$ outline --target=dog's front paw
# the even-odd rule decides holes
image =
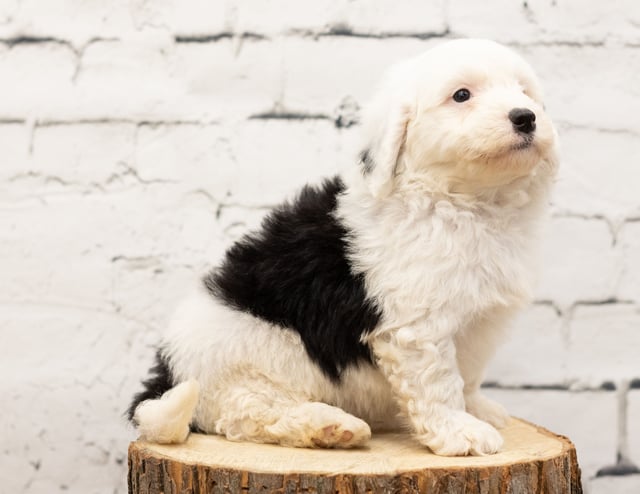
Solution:
[[[489,423],[495,427],[502,428],[508,423],[510,416],[504,407],[498,403],[486,397],[478,392],[465,396],[466,411],[479,419]]]
[[[492,426],[465,412],[453,410],[447,416],[431,421],[427,426],[428,432],[418,436],[418,440],[427,446],[436,454],[444,456],[486,455],[497,453],[503,445],[503,439],[499,432]]]

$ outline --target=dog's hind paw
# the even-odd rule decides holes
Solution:
[[[363,422],[363,424],[351,424],[351,426],[343,424],[335,424],[326,426],[319,430],[315,431],[311,438],[312,443],[317,447],[328,448],[348,448],[360,446],[367,441],[370,436],[369,426]]]
[[[371,438],[371,431],[369,425],[362,420],[345,412],[339,408],[317,402],[309,402],[291,408],[274,424],[265,429],[270,433],[277,437],[279,444],[300,447],[343,448],[352,448],[364,445]]]

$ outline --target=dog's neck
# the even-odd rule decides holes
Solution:
[[[457,210],[478,213],[491,211],[501,216],[508,211],[515,213],[539,212],[548,202],[550,187],[555,177],[556,163],[544,161],[528,175],[500,180],[495,183],[471,183],[427,172],[411,173],[403,172],[396,176],[390,194],[383,197],[375,197],[367,188],[367,177],[352,169],[344,178],[347,188],[347,194],[357,198],[356,202],[365,209],[369,209],[377,214],[388,208],[395,209],[404,205],[408,211],[427,210],[440,201],[448,202]]]
[[[555,175],[556,165],[554,159],[540,161],[537,166],[523,174],[518,172],[517,167],[485,167],[489,172],[479,173],[477,165],[472,165],[452,167],[448,165],[423,167],[416,171],[407,169],[395,178],[396,191],[402,194],[406,190],[430,197],[434,200],[445,200],[465,209],[476,210],[483,207],[524,207],[531,200],[535,201],[540,195],[545,195]],[[461,172],[462,176],[454,175],[456,169]]]

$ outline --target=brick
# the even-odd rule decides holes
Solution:
[[[640,73],[629,69],[640,64],[640,52],[630,46],[601,47],[584,45],[578,48],[570,45],[536,45],[518,46],[517,49],[536,71],[542,83],[545,94],[545,105],[550,115],[557,123],[562,122],[578,126],[634,133],[640,126],[640,114],[629,112],[628,108],[640,106],[640,95],[632,89],[640,84]]]
[[[13,388],[23,384],[40,384],[43,390],[74,386],[90,386],[98,381],[107,369],[113,385],[125,376],[123,368],[109,370],[110,366],[120,361],[124,367],[129,357],[123,358],[123,352],[134,345],[133,340],[140,337],[147,344],[142,334],[145,330],[144,323],[122,317],[118,314],[79,305],[41,301],[37,300],[29,303],[3,304],[3,314],[0,318],[3,336],[3,362],[7,365],[24,367],[24,372],[13,382],[4,382],[3,386]],[[33,345],[34,337],[43,342],[65,341],[65,352],[52,352],[49,344]],[[31,349],[29,353],[22,351],[27,347]]]
[[[533,422],[555,433],[567,436],[575,444],[584,480],[593,477],[600,467],[614,463],[616,458],[616,421],[617,413],[615,393],[603,391],[570,392],[551,390],[515,390],[485,389],[486,394],[504,405],[511,415]]]
[[[322,33],[334,30],[352,32],[363,35],[405,34],[409,35],[416,34],[441,33],[446,30],[444,1],[423,2],[416,0],[407,0],[399,4],[393,4],[380,0],[368,0],[357,2],[346,0],[320,0],[311,4],[306,4],[290,0],[281,0],[271,1],[268,10],[262,9],[262,2],[254,0],[241,0],[236,3],[237,13],[237,28],[241,31],[275,34],[294,31],[301,31],[309,33]]]
[[[266,8],[264,2],[253,0],[241,0],[231,3],[191,0],[171,5],[165,9],[164,22],[179,36],[202,36],[229,33],[249,33],[261,36],[276,37],[283,34],[300,33],[307,35],[315,35],[336,32],[352,32],[362,35],[423,35],[445,32],[444,0],[432,2],[406,1],[400,7],[378,0],[368,0],[355,3],[347,0],[321,0],[311,3],[301,3],[294,0],[271,0]]]
[[[323,32],[332,23],[342,8],[345,2],[341,1],[322,0],[306,4],[290,0],[269,0],[269,7],[265,9],[259,0],[240,0],[234,3],[234,26],[238,32],[250,32],[263,34],[271,36],[297,30],[313,33]]]
[[[514,2],[507,0],[494,0],[481,3],[472,3],[461,0],[451,0],[448,5],[448,18],[452,32],[457,35],[472,37],[486,37],[505,42],[538,44],[539,43],[602,43],[608,40],[625,41],[638,40],[639,36],[635,27],[640,19],[634,0],[623,0],[611,5],[600,2],[589,2],[587,9],[581,0],[573,0],[558,2]]]
[[[102,247],[107,240],[96,226],[105,219],[104,210],[100,211],[93,206],[96,200],[74,201],[48,200],[41,198],[40,204],[17,205],[0,213],[0,223],[4,226],[0,231],[0,255],[4,260],[3,275],[0,279],[0,291],[7,300],[46,301],[53,303],[64,303],[97,308],[107,308],[110,291],[110,262]],[[79,219],[79,210],[86,214],[85,219]]]
[[[132,32],[135,28],[134,24],[136,5],[142,4],[142,1],[130,2],[119,0],[107,3],[96,0],[85,1],[79,0],[51,0],[44,3],[34,0],[21,0],[19,9],[15,9],[10,13],[9,22],[0,25],[0,38],[10,38],[23,36],[34,37],[46,37],[69,41],[79,48],[90,40],[97,38],[115,38]],[[134,4],[132,9],[130,3]],[[138,19],[139,24],[143,23]]]
[[[173,17],[177,15],[186,2],[171,0],[158,0],[151,2],[144,0],[132,0],[128,2],[123,2],[125,7],[128,7],[128,19],[132,26],[134,31],[133,36],[152,33],[157,35],[167,33],[169,20]],[[207,11],[195,12],[194,15],[209,15],[210,10]]]
[[[589,215],[602,215],[614,221],[640,213],[636,183],[640,182],[640,172],[636,164],[640,161],[640,150],[631,135],[624,133],[604,132],[593,129],[569,128],[560,128],[560,140],[562,155],[560,170],[554,194],[554,209],[558,211]],[[615,167],[614,173],[611,166]]]
[[[640,390],[636,388],[637,389],[631,389],[628,395],[627,424],[627,435],[630,459],[634,464],[640,468]],[[639,371],[636,375],[640,375]]]
[[[217,263],[217,259],[209,259],[202,255],[193,254],[191,260],[194,265],[186,266],[170,262],[158,256],[138,257],[117,257],[112,261],[111,280],[111,302],[116,312],[124,317],[144,323],[145,327],[155,330],[157,336],[167,326],[169,319],[181,300],[193,290],[206,270]]]
[[[94,42],[85,49],[77,74],[73,93],[68,95],[63,108],[56,108],[57,119],[69,120],[76,119],[89,120],[96,119],[155,120],[160,117],[165,118],[181,118],[176,113],[176,104],[184,94],[184,89],[173,71],[173,63],[170,38],[148,36],[125,41],[102,41]]]
[[[135,145],[135,125],[124,123],[79,123],[74,124],[44,125],[36,128],[33,141],[33,156],[30,167],[32,172],[54,180],[84,186],[103,185],[113,177],[132,167]]]
[[[491,362],[487,372],[486,381],[505,386],[520,386],[561,385],[566,382],[566,367],[567,353],[561,318],[552,307],[545,305],[534,305],[518,316],[514,322],[508,333],[507,340],[498,350]]]
[[[348,0],[343,0],[340,13],[336,20],[338,25],[342,24],[352,28],[354,32],[365,34],[402,34],[419,35],[442,34],[447,30],[446,19],[446,1],[440,0],[425,2],[418,0],[406,0],[401,3],[392,4],[383,0],[370,0],[358,2],[352,2]]]
[[[578,301],[597,301],[610,299],[614,296],[620,268],[620,253],[613,245],[613,237],[606,222],[602,220],[590,220],[579,218],[566,218],[558,217],[553,219],[545,226],[542,241],[543,246],[542,261],[539,266],[540,272],[540,283],[536,293],[537,299],[550,300],[565,308]]]
[[[618,290],[618,297],[624,300],[632,300],[640,304],[640,278],[637,273],[640,273],[640,221],[634,221],[625,223],[619,233],[618,241],[621,247],[623,255],[623,265],[620,283]]]
[[[169,27],[173,33],[179,36],[192,36],[217,34],[231,31],[235,15],[234,14],[237,9],[236,2],[230,2],[203,0],[182,0],[166,2],[161,6],[163,25]]]
[[[347,98],[353,98],[361,107],[368,101],[385,71],[394,63],[421,53],[438,42],[433,40],[424,41],[416,39],[366,39],[351,37],[330,37],[315,41],[307,39],[288,38],[284,42],[284,56],[286,71],[284,102],[286,108],[317,113],[331,114]]]
[[[111,203],[111,208],[104,212],[106,224],[101,234],[105,239],[105,247],[110,259],[142,260],[159,258],[169,271],[182,266],[190,269],[201,266],[203,262],[210,262],[207,254],[224,237],[215,218],[215,209],[207,197],[200,193],[186,190],[175,184],[158,184],[150,186],[129,188],[106,197],[103,201]],[[95,207],[102,209],[105,204],[98,201]],[[200,274],[196,269],[195,276]],[[113,242],[116,237],[119,241]]]
[[[12,47],[8,47],[0,44],[0,93],[12,96],[0,99],[0,119],[17,119],[36,118],[47,113],[64,101],[72,87],[72,80],[76,67],[76,57],[74,53],[69,47],[54,43],[42,43],[38,44],[22,44]],[[45,73],[47,78],[42,79]]]
[[[220,170],[228,168],[231,160],[227,134],[220,125],[210,125],[158,123],[141,125],[137,134],[135,158],[137,172],[143,181],[163,181],[180,182],[187,187],[200,187],[208,192],[220,179]]]
[[[527,18],[528,9],[524,8],[522,2],[513,2],[506,0],[492,0],[482,5],[461,0],[450,0],[448,7],[448,20],[450,29],[455,35],[463,37],[473,37],[494,39],[501,42],[529,40],[540,34],[540,29],[536,23]]]
[[[19,6],[19,0],[5,0],[0,6],[0,27],[9,23],[13,18]]]
[[[328,121],[309,121],[303,124],[292,121],[261,121],[257,120],[239,127],[232,137],[232,151],[238,167],[235,180],[242,179],[241,187],[236,188],[237,192],[229,197],[229,202],[238,202],[245,204],[261,205],[279,203],[286,197],[290,197],[298,188],[307,183],[319,183],[323,178],[331,176],[348,167],[355,166],[357,158],[349,140],[351,131],[340,132]]]
[[[211,195],[216,204],[267,207],[280,203],[307,182],[316,183],[325,177],[331,176],[348,166],[355,166],[356,152],[352,130],[339,130],[328,120],[268,120],[257,119],[226,126],[165,125],[143,126],[139,133],[137,153],[137,166],[142,180],[163,180],[176,181],[178,187],[192,192],[199,190]]]
[[[637,350],[640,346],[640,309],[632,304],[606,304],[602,305],[577,306],[570,322],[569,356],[568,371],[576,385],[597,386],[604,382],[630,378],[638,376],[638,355]]]
[[[12,405],[4,408],[3,446],[0,455],[4,466],[11,466],[22,475],[13,475],[6,479],[8,492],[43,493],[61,490],[98,492],[108,485],[110,492],[126,492],[126,445],[135,435],[123,425],[123,412],[135,386],[131,377],[141,357],[150,362],[150,351],[140,324],[115,315],[78,307],[35,303],[31,305],[3,305],[0,315],[0,331],[3,336],[0,358],[3,364],[22,371],[0,383],[0,392]],[[64,342],[64,349],[52,350],[52,345],[59,341]]]
[[[208,120],[226,118],[240,119],[254,114],[272,110],[282,96],[283,89],[284,65],[280,40],[270,43],[263,41],[239,41],[224,39],[214,43],[181,43],[175,46],[171,63],[171,72],[178,89],[174,102],[168,103],[174,114],[187,115],[191,118]]]
[[[111,311],[114,306],[150,308],[150,316],[137,314],[136,318],[161,320],[162,304],[155,308],[161,312],[151,311],[151,297],[180,296],[177,290],[157,294],[155,288],[144,295],[144,300],[139,300],[139,294],[128,292],[135,284],[151,286],[184,286],[191,271],[195,280],[205,266],[218,261],[207,254],[216,251],[224,236],[215,220],[215,213],[207,204],[166,185],[159,185],[147,190],[143,187],[133,187],[104,194],[61,192],[49,195],[40,193],[38,202],[28,200],[0,213],[0,256],[6,261],[0,281],[0,291],[7,300],[43,301]],[[136,270],[146,271],[141,276]],[[133,317],[133,310],[126,310]],[[164,271],[175,278],[165,276]]]
[[[29,151],[29,131],[26,125],[21,123],[0,123],[0,143],[2,143],[3,165],[0,169],[0,188],[7,187],[3,181],[18,175],[27,173],[28,169]]]

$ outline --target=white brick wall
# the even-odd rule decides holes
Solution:
[[[419,52],[447,37],[487,36],[517,47],[535,66],[546,86],[547,107],[561,131],[563,161],[548,227],[536,303],[516,321],[511,339],[500,350],[488,374],[492,393],[515,413],[574,439],[589,492],[638,492],[639,476],[594,478],[598,469],[613,464],[626,439],[631,460],[640,465],[640,360],[640,91],[640,4],[635,0],[486,0],[315,0],[126,0],[0,0],[0,326],[1,406],[0,484],[8,493],[125,493],[126,443],[135,436],[121,415],[149,364],[157,336],[175,302],[199,273],[218,258],[231,241],[256,224],[265,211],[304,183],[352,166],[357,149],[359,110],[386,65]],[[611,387],[623,381],[633,381],[625,411]],[[620,437],[618,416],[629,422],[626,437]]]
[[[615,393],[608,391],[589,391],[572,393],[556,390],[488,389],[487,394],[505,405],[514,416],[539,424],[550,430],[561,433],[571,438],[576,446],[579,463],[585,478],[592,478],[600,467],[614,463],[616,456],[616,420],[617,414]],[[596,434],[595,428],[599,429]]]

